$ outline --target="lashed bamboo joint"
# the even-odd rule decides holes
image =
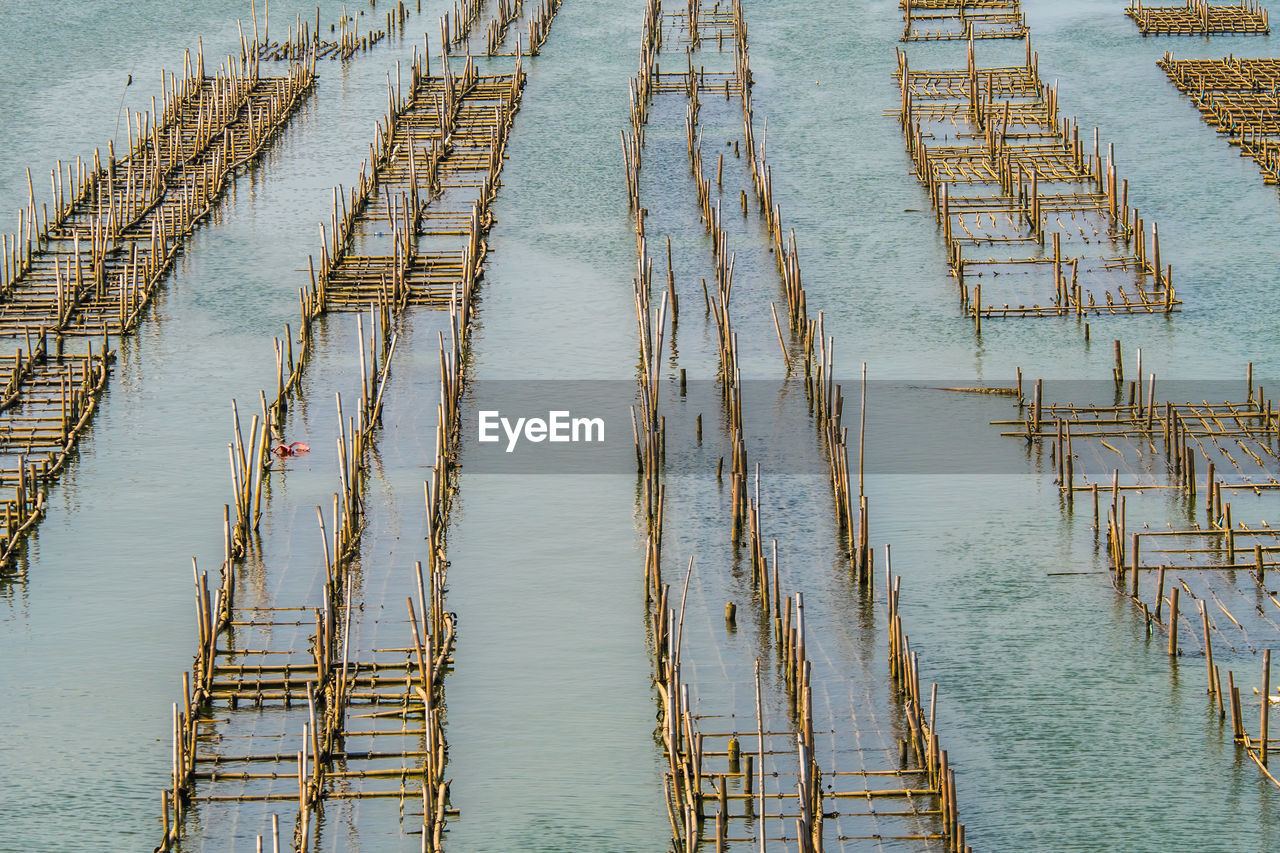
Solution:
[[[1143,35],[1269,35],[1269,16],[1267,10],[1251,0],[1242,0],[1237,4],[1212,5],[1206,0],[1187,0],[1184,6],[1146,6],[1139,0],[1132,0],[1124,13],[1135,21]]]

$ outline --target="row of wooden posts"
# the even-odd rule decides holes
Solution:
[[[485,55],[491,57],[503,55],[521,55],[523,43],[528,45],[526,56],[538,56],[550,32],[551,24],[563,0],[537,0],[527,20],[525,28],[516,41],[514,48],[503,50],[513,26],[524,14],[524,0],[499,0],[498,6],[486,29],[485,36]]]
[[[704,74],[694,70],[691,52],[687,53],[683,86],[671,89],[656,69],[663,24],[656,2],[648,4],[644,21],[641,69],[631,85],[631,128],[622,135],[627,188],[636,226],[638,265],[634,280],[641,366],[641,395],[632,413],[646,521],[645,585],[662,708],[660,732],[668,762],[668,804],[677,849],[693,851],[702,838],[707,806],[703,742],[681,674],[680,654],[685,604],[695,561],[690,558],[678,608],[670,585],[662,580],[662,544],[665,509],[664,463],[665,417],[659,412],[661,359],[668,318],[674,330],[680,315],[668,238],[666,288],[655,294],[639,181],[649,104],[658,91],[683,91],[687,100],[686,143],[702,221],[710,239],[714,286],[702,282],[707,313],[715,327],[731,460],[731,509],[734,543],[744,539],[751,556],[752,578],[762,612],[773,626],[774,645],[797,724],[798,775],[796,833],[802,851],[822,850],[823,778],[814,753],[810,678],[802,592],[784,596],[780,588],[776,539],[767,557],[762,524],[758,465],[752,493],[745,447],[737,337],[730,309],[735,261],[703,161],[698,121],[701,91]],[[840,388],[833,380],[835,343],[824,335],[821,316],[808,320],[794,231],[783,242],[780,210],[772,198],[772,179],[761,142],[757,150],[752,125],[746,24],[737,2],[730,12],[735,45],[735,71],[723,88],[742,96],[745,134],[756,193],[778,256],[780,283],[788,300],[789,332],[799,337],[811,407],[817,407],[819,430],[827,437],[840,530],[849,530],[851,562],[870,590],[872,560],[866,538],[866,503],[859,480],[860,509],[856,523],[849,508],[853,501]],[[950,850],[963,850],[963,829],[955,819],[953,778],[938,750],[931,719],[913,726],[908,740],[929,770],[930,790],[945,801],[941,811]],[[715,849],[724,850],[728,840],[723,774],[717,783],[721,805],[715,816]],[[731,773],[743,776],[747,798],[751,797],[755,756],[747,755],[747,771],[741,774],[734,748],[740,749],[736,736],[728,742]],[[757,659],[760,820],[764,821],[764,727],[760,712],[759,663]],[[698,45],[696,2],[684,13],[692,45]],[[791,357],[774,309],[774,319],[785,359]],[[723,156],[716,167],[716,187],[722,183]],[[725,616],[732,624],[737,609],[731,602]],[[899,687],[908,695],[910,682],[904,676]],[[758,836],[763,850],[766,833],[761,825]],[[900,627],[895,608],[890,621]]]
[[[1206,0],[1187,0],[1183,6],[1146,6],[1139,0],[1132,0],[1124,13],[1133,19],[1143,35],[1183,35],[1192,36],[1227,35],[1269,35],[1269,15],[1266,9],[1252,0],[1242,0],[1238,3],[1213,5]]]
[[[51,221],[46,213],[45,233],[55,232],[76,213],[82,218],[108,216],[107,230],[114,237],[137,220],[135,216],[111,215],[115,210],[147,210],[166,192],[165,179],[207,149],[212,136],[223,132],[229,116],[239,112],[250,87],[243,84],[239,68],[222,68],[213,82],[205,74],[202,47],[193,58],[190,49],[184,53],[183,77],[161,73],[161,105],[152,98],[152,109],[146,113],[126,113],[127,153],[118,162],[113,140],[108,142],[105,159],[101,149],[95,149],[92,165],[78,157],[74,165],[60,162],[50,174],[54,213]],[[35,199],[29,175],[30,196],[28,222],[35,222]],[[122,178],[125,185],[123,194],[113,185]]]
[[[1155,373],[1147,374],[1145,383],[1129,380],[1124,403],[1125,373],[1120,340],[1114,342],[1115,365],[1112,371],[1116,397],[1115,405],[1046,405],[1041,379],[1036,381],[1031,401],[1023,401],[1019,382],[1018,406],[1025,409],[1024,433],[1028,441],[1050,439],[1056,478],[1070,507],[1074,491],[1091,491],[1095,531],[1105,529],[1104,542],[1111,579],[1118,592],[1128,597],[1143,616],[1148,628],[1166,632],[1168,656],[1175,661],[1181,654],[1182,622],[1194,638],[1195,624],[1183,607],[1181,592],[1193,593],[1174,572],[1187,567],[1143,565],[1142,537],[1176,537],[1217,540],[1216,549],[1194,551],[1209,562],[1193,567],[1211,569],[1222,559],[1222,568],[1249,573],[1260,590],[1266,590],[1266,549],[1256,538],[1276,535],[1264,524],[1263,530],[1249,530],[1233,522],[1231,502],[1223,499],[1223,489],[1247,488],[1257,491],[1267,484],[1229,483],[1217,469],[1212,452],[1221,452],[1221,441],[1251,456],[1261,465],[1276,459],[1271,443],[1280,439],[1279,417],[1261,385],[1254,385],[1252,363],[1247,368],[1245,401],[1213,405],[1157,403]],[[1163,449],[1167,479],[1191,501],[1203,487],[1205,521],[1188,530],[1130,530],[1125,491],[1152,489],[1151,483],[1121,484],[1119,468],[1112,471],[1104,526],[1099,525],[1100,483],[1077,484],[1073,470],[1076,453],[1072,442],[1084,440],[1116,448],[1106,443],[1107,437]],[[1252,736],[1245,725],[1239,688],[1230,669],[1224,686],[1221,668],[1214,660],[1213,628],[1204,599],[1196,601],[1207,674],[1207,691],[1222,720],[1230,713],[1234,741],[1254,761],[1268,778],[1280,785],[1269,769],[1270,649],[1263,649],[1259,736]],[[1145,601],[1139,578],[1144,571],[1154,571],[1154,601]],[[1237,547],[1236,537],[1246,533],[1255,540],[1253,549]],[[1217,602],[1230,622],[1240,625],[1223,602]],[[1258,442],[1262,457],[1248,449],[1245,440]],[[1142,353],[1137,351],[1137,376],[1143,377]],[[1198,477],[1196,457],[1203,459],[1205,474]],[[1014,426],[1017,421],[997,421],[997,425]],[[1161,560],[1168,560],[1168,548],[1159,552]]]
[[[1139,313],[1170,312],[1179,304],[1172,286],[1172,267],[1161,264],[1158,227],[1152,223],[1150,248],[1144,223],[1136,208],[1128,206],[1128,182],[1117,177],[1113,146],[1103,156],[1096,127],[1092,155],[1086,151],[1077,121],[1058,116],[1057,88],[1043,83],[1038,76],[1038,60],[1028,38],[1022,67],[978,68],[972,40],[968,45],[966,70],[912,72],[906,52],[899,52],[897,74],[901,88],[899,115],[910,156],[935,208],[963,306],[980,329],[982,316],[1045,316],[1109,312]],[[965,282],[966,264],[990,265],[998,262],[967,259],[964,248],[990,242],[1022,242],[1022,236],[999,240],[955,231],[955,217],[968,213],[983,215],[1000,213],[1012,217],[1042,246],[1051,232],[1054,293],[1047,305],[997,307],[983,304],[979,283],[970,289]],[[1136,301],[1121,292],[1122,304],[1107,290],[1105,307],[1075,281],[1080,258],[1064,258],[1058,231],[1049,227],[1050,217],[1096,213],[1106,218],[1107,239],[1134,241],[1134,257],[1107,260],[1106,269],[1133,269],[1141,279],[1150,275],[1150,287],[1140,283]],[[938,143],[926,125],[948,119],[970,125],[969,135],[982,144]],[[998,184],[996,195],[955,195],[952,186]],[[1050,181],[1092,185],[1087,191],[1055,195],[1046,192]],[[1038,257],[1004,263],[1040,263]]]
[[[643,209],[640,205],[639,178],[644,129],[657,75],[661,13],[657,0],[650,0],[645,12],[641,71],[631,86],[632,133],[622,135],[628,192],[635,218],[638,266],[634,281],[642,380],[639,410],[634,409],[637,461],[642,481],[646,523],[645,602],[653,636],[657,687],[662,703],[660,734],[668,764],[665,780],[667,803],[676,850],[694,851],[702,835],[706,804],[702,790],[703,741],[690,708],[688,685],[683,682],[680,663],[685,605],[694,562],[690,557],[678,614],[668,585],[662,579],[662,548],[665,499],[664,472],[665,417],[659,411],[661,364],[669,312],[673,329],[677,322],[679,301],[675,294],[669,239],[667,243],[668,276],[655,316],[653,304],[653,261],[648,252]],[[736,340],[727,308],[732,286],[732,261],[725,250],[727,238],[709,204],[692,134],[696,113],[696,94],[691,98],[687,121],[688,147],[704,222],[712,237],[716,299],[706,297],[708,311],[714,310],[726,410],[732,447],[734,540],[740,536],[746,497],[744,485],[747,465],[741,431],[740,386],[736,361]],[[715,817],[715,850],[724,850],[728,809],[720,808]],[[761,770],[763,774],[763,730],[760,714],[756,715],[761,734]],[[749,789],[755,778],[749,766],[743,780]]]
[[[744,129],[754,187],[772,243],[781,284],[787,299],[791,333],[799,334],[805,374],[805,387],[828,458],[837,528],[847,539],[847,551],[854,576],[870,595],[874,573],[874,553],[868,537],[869,507],[863,479],[867,368],[863,363],[856,482],[856,509],[847,428],[843,424],[844,400],[841,385],[835,382],[835,339],[825,333],[823,312],[809,319],[795,231],[790,229],[784,242],[781,208],[773,199],[772,170],[766,159],[767,124],[757,149],[753,125],[747,29],[739,4],[735,2],[735,65],[741,84]],[[964,826],[957,817],[954,771],[947,766],[946,752],[940,748],[935,726],[936,683],[927,723],[921,711],[918,658],[910,649],[898,610],[899,579],[893,577],[886,544],[886,560],[891,676],[903,697],[910,730],[907,743],[928,772],[929,788],[936,792],[941,802],[943,833],[951,850],[965,851]],[[812,711],[809,705],[808,663],[804,658],[802,595],[794,595],[797,627],[787,629],[792,608],[783,609],[779,631],[793,702],[798,691],[812,755]],[[777,566],[776,539],[773,543],[773,596],[768,595],[768,560],[764,557],[760,533],[758,482],[752,515],[754,574],[773,603],[774,617],[777,621]],[[813,803],[819,825],[816,835],[820,850],[821,795],[815,793]],[[815,761],[809,779],[820,775]],[[784,356],[788,352],[779,332]]]
[[[959,821],[954,770],[950,767],[947,750],[942,749],[936,727],[937,684],[932,684],[927,709],[921,692],[918,654],[911,649],[909,638],[904,629],[900,612],[901,578],[893,574],[889,546],[886,544],[886,589],[889,626],[889,657],[891,677],[902,701],[908,724],[908,734],[902,745],[903,752],[914,756],[916,765],[926,769],[929,788],[936,793],[939,801],[944,834],[950,851],[966,853],[969,849],[965,842],[965,825]]]
[[[529,55],[534,56],[539,55],[550,33],[552,21],[562,4],[562,0],[543,0],[538,5],[529,23],[528,35]],[[521,53],[518,43],[514,52]]]
[[[225,551],[220,589],[210,597],[207,576],[197,575],[199,653],[192,677],[184,676],[184,709],[175,708],[174,786],[164,793],[164,850],[177,842],[195,780],[198,735],[195,723],[211,708],[220,638],[231,633],[235,570],[254,543],[262,506],[263,484],[272,469],[272,443],[282,442],[289,400],[295,396],[315,344],[314,322],[334,310],[322,291],[333,257],[345,254],[362,217],[378,215],[368,209],[369,194],[386,179],[383,173],[397,166],[387,149],[398,122],[420,84],[430,87],[426,72],[414,61],[413,90],[407,99],[392,90],[389,113],[371,157],[372,173],[361,178],[350,208],[339,216],[336,204],[331,224],[332,244],[326,231],[320,278],[301,292],[302,321],[296,358],[292,328],[276,339],[277,377],[275,400],[260,392],[262,412],[254,416],[246,441],[235,406],[234,439],[229,446],[234,500],[224,511]],[[325,609],[317,612],[313,649],[316,681],[307,685],[309,720],[296,761],[299,776],[297,850],[307,851],[318,807],[326,795],[325,774],[342,755],[341,736],[352,679],[360,666],[346,657],[353,595],[350,567],[356,558],[364,513],[362,500],[367,460],[375,435],[405,302],[382,299],[358,318],[361,387],[355,415],[345,414],[339,397],[337,449],[339,484],[329,517],[317,506],[326,570]],[[445,541],[461,427],[461,403],[465,387],[464,357],[487,220],[474,211],[462,236],[471,257],[448,305],[450,332],[439,336],[441,384],[432,475],[425,485],[428,552],[426,581],[421,562],[417,566],[419,601],[406,600],[413,637],[410,654],[418,660],[418,683],[409,685],[423,705],[426,746],[422,772],[423,850],[440,851],[445,818],[450,814],[442,711],[439,705],[441,679],[450,664],[455,625],[444,607]],[[403,205],[414,214],[396,220],[407,253],[417,224],[417,204]],[[470,61],[460,81],[446,73],[445,88],[466,86],[473,71]]]
[[[730,470],[733,541],[738,541],[744,532],[748,515],[748,478],[750,470],[742,412],[742,383],[738,357],[738,337],[733,325],[730,306],[736,257],[730,250],[727,233],[722,226],[719,201],[712,205],[710,181],[704,174],[701,150],[701,132],[698,128],[697,76],[690,65],[688,75],[686,125],[687,149],[702,219],[710,240],[715,282],[709,308],[716,331],[724,409],[730,449]],[[677,322],[679,301],[676,292],[669,239],[667,243],[668,294],[672,310],[672,326]],[[695,14],[688,18],[696,34],[697,18]],[[689,8],[696,8],[696,0],[691,0]]]
[[[0,266],[0,330],[27,343],[19,348],[4,391],[2,420],[11,420],[3,453],[15,457],[15,472],[0,479],[18,485],[18,495],[6,504],[6,534],[0,564],[12,565],[24,540],[44,512],[43,489],[61,474],[95,410],[110,373],[109,332],[123,334],[135,329],[188,234],[215,206],[233,172],[258,153],[290,116],[314,78],[309,68],[295,65],[285,77],[250,80],[228,59],[212,78],[205,75],[203,52],[186,52],[182,76],[164,74],[160,103],[147,114],[128,115],[128,152],[119,160],[109,143],[105,162],[99,149],[91,162],[79,160],[64,170],[62,162],[50,173],[52,213],[47,202],[37,207],[34,186],[29,179],[29,204],[19,215],[19,232],[3,239],[5,260]],[[101,351],[95,356],[91,337],[86,356],[63,356],[65,335],[104,336]]]
[[[242,62],[279,61],[297,61],[325,59],[349,59],[359,52],[367,51],[391,35],[404,33],[404,27],[410,13],[408,5],[402,0],[398,0],[391,10],[386,11],[382,29],[369,30],[362,35],[359,26],[359,17],[344,13],[338,25],[330,24],[329,31],[333,40],[325,40],[322,34],[320,8],[316,7],[314,24],[297,13],[295,25],[289,27],[284,41],[269,41],[268,21],[264,13],[262,36],[258,34],[255,2],[253,35],[246,41],[242,20],[239,24]],[[421,0],[416,0],[416,11],[421,13]],[[370,0],[371,8],[376,6],[376,0]]]
[[[842,426],[843,399],[834,380],[834,339],[826,337],[821,314],[814,320],[809,315],[794,227],[785,235],[780,205],[774,201],[771,164],[766,159],[767,120],[757,147],[752,104],[748,29],[738,1],[732,6],[732,27],[734,35],[734,71],[743,114],[743,136],[758,207],[764,218],[786,302],[789,333],[800,338],[798,347],[804,367],[806,390],[828,453],[837,521],[849,540],[849,551],[857,576],[868,582],[870,578],[870,547],[866,536],[867,500],[862,488],[861,465],[862,444],[860,435],[857,510],[851,494],[846,430]],[[713,234],[713,249],[717,249],[717,269],[725,268],[724,279],[731,285],[732,257],[725,266],[726,244],[720,226],[720,203],[712,207],[709,180],[702,177],[701,134],[694,136],[695,108],[691,105],[687,135],[704,218]],[[790,352],[779,323],[775,305],[770,306],[783,357],[790,365]],[[691,69],[689,89],[692,105],[697,105],[698,78]],[[723,340],[735,340],[727,334],[728,295],[727,289],[720,301],[727,322]],[[721,184],[722,154],[717,165],[717,185]],[[745,195],[741,199],[744,216],[748,207]],[[741,416],[739,405],[737,422],[740,430]]]

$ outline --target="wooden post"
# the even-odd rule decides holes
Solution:
[[[1271,649],[1266,649],[1263,653],[1263,670],[1261,716],[1261,725],[1259,751],[1259,758],[1264,768],[1268,765],[1269,739],[1270,674]]]
[[[1158,575],[1158,588],[1154,615],[1157,621],[1161,621],[1164,591],[1166,566],[1160,565]]]
[[[1233,671],[1228,670],[1228,683],[1230,698],[1233,738],[1238,744],[1243,740],[1243,728],[1238,688],[1234,684],[1234,680]]]
[[[764,783],[765,779],[764,760],[763,719],[760,689],[760,663],[758,657],[755,662],[755,686],[758,744],[759,777],[758,802],[759,812],[757,829],[760,853],[765,853],[766,845],[765,796]]]
[[[1131,594],[1133,599],[1138,600],[1138,585],[1139,553],[1140,534],[1134,532],[1131,536],[1131,570],[1132,574],[1131,583]]]
[[[1210,626],[1204,600],[1199,601],[1199,608],[1202,619],[1202,626],[1204,634],[1206,655],[1208,686],[1208,690],[1211,695],[1215,693],[1214,665],[1213,661],[1212,640],[1210,630]]]

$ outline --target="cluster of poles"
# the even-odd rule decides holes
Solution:
[[[765,540],[758,463],[752,484],[746,448],[738,338],[730,308],[736,260],[716,197],[723,184],[724,156],[716,164],[714,178],[703,162],[699,117],[707,93],[742,99],[744,132],[756,197],[775,251],[779,281],[786,298],[790,345],[783,333],[775,305],[771,307],[783,355],[791,368],[791,346],[804,366],[806,390],[828,453],[839,529],[848,533],[850,562],[870,593],[873,561],[866,531],[867,514],[860,473],[856,497],[848,461],[847,430],[842,424],[843,396],[834,379],[834,339],[826,337],[821,314],[809,318],[794,230],[784,230],[761,137],[758,147],[753,129],[746,23],[738,2],[707,10],[692,2],[672,17],[678,35],[688,37],[683,74],[661,74],[658,68],[664,21],[659,3],[650,2],[644,15],[640,70],[630,85],[631,125],[621,136],[628,197],[635,220],[638,260],[634,288],[641,365],[639,400],[632,413],[646,533],[645,588],[661,711],[658,731],[667,757],[667,799],[676,849],[687,852],[708,841],[724,851],[730,842],[727,779],[740,777],[749,817],[756,816],[759,847],[764,850],[768,840],[766,799],[795,803],[794,837],[804,853],[824,849],[824,775],[815,749],[812,676],[803,592],[783,592],[776,539]],[[680,597],[663,578],[663,532],[666,509],[665,460],[665,416],[660,412],[664,344],[669,322],[673,336],[680,314],[669,237],[666,242],[667,287],[655,289],[640,189],[645,130],[655,95],[678,91],[686,97],[685,138],[698,206],[711,251],[712,282],[701,281],[707,315],[715,329],[725,428],[730,447],[730,507],[733,548],[744,546],[749,556],[754,597],[767,624],[795,725],[792,739],[798,766],[795,791],[765,791],[772,774],[766,775],[766,737],[760,683],[760,660],[756,659],[756,754],[750,754],[735,734],[728,744],[729,775],[712,771],[682,669],[682,637],[694,559],[689,558]],[[891,647],[899,655],[894,684],[915,722],[906,741],[929,776],[928,792],[939,798],[949,851],[964,851],[963,828],[955,818],[954,778],[929,721],[919,711],[918,672],[893,602]],[[693,50],[710,39],[699,32],[700,20],[716,27],[715,45],[723,50],[726,31],[733,35],[734,71],[725,75],[694,68]],[[729,602],[724,613],[729,624],[736,622],[736,604]],[[745,191],[740,196],[744,217],[749,210]],[[714,815],[714,830],[703,827]]]
[[[34,185],[28,172],[29,204],[18,214],[18,231],[1,239],[4,259],[0,266],[0,332],[18,339],[0,405],[5,439],[0,453],[15,456],[14,470],[0,470],[0,482],[17,487],[13,500],[5,500],[6,522],[0,565],[12,566],[25,539],[44,513],[43,489],[60,475],[93,415],[110,374],[109,333],[132,333],[194,226],[210,214],[234,173],[259,153],[290,116],[315,79],[312,67],[294,64],[283,77],[263,78],[228,58],[211,77],[205,73],[203,51],[185,53],[182,74],[163,74],[160,98],[149,112],[126,114],[126,151],[117,158],[113,140],[88,159],[58,165],[50,173],[51,202],[37,205]],[[103,335],[102,348],[96,355],[91,338],[84,356],[63,353],[65,337]]]
[[[0,566],[13,566],[27,536],[43,517],[46,507],[46,488],[62,473],[75,451],[79,438],[88,427],[106,387],[114,354],[105,348],[96,354],[90,341],[86,355],[48,354],[47,335],[41,333],[34,342],[27,340],[28,351],[16,348],[9,378],[0,401],[0,421],[6,429],[0,443],[0,451],[11,459],[0,471],[0,486],[11,488],[13,492],[3,500],[4,526],[0,546]]]
[[[982,316],[1057,316],[1108,313],[1171,313],[1179,304],[1172,283],[1172,267],[1161,263],[1158,227],[1152,223],[1149,243],[1144,220],[1128,200],[1128,182],[1117,176],[1113,145],[1102,155],[1098,129],[1094,130],[1092,152],[1087,151],[1077,121],[1059,116],[1057,87],[1043,83],[1038,74],[1038,59],[1027,38],[1023,66],[979,68],[973,39],[968,42],[965,69],[942,71],[912,71],[906,52],[899,51],[897,73],[901,87],[899,118],[916,171],[935,209],[963,307],[980,330]],[[1137,297],[1104,289],[1105,306],[1078,279],[1080,257],[1065,258],[1061,243],[1064,214],[1075,224],[1097,215],[1105,225],[1104,239],[1133,241],[1133,257],[1093,259],[1107,276],[1127,269],[1137,274]],[[1000,265],[1052,265],[1053,290],[1043,305],[998,306],[982,302],[981,283],[966,285],[966,268]],[[966,251],[985,244],[1022,244],[1031,240],[1044,255],[1046,240],[1052,241],[1052,256],[1002,260],[966,257]],[[965,223],[966,215],[979,225],[984,218],[1007,218],[1014,226],[1008,237],[997,233],[973,233]],[[953,141],[939,142],[933,130],[952,120],[966,125]],[[1053,184],[1068,185],[1066,191],[1052,191]]]
[[[399,0],[385,15],[383,29],[368,31],[361,35],[358,16],[348,15],[344,7],[339,25],[330,24],[331,41],[322,37],[320,7],[316,7],[315,21],[303,20],[299,11],[294,25],[289,27],[284,41],[269,41],[268,2],[264,1],[263,30],[259,37],[256,4],[253,0],[253,35],[247,41],[242,21],[238,21],[242,61],[294,61],[326,59],[349,59],[358,52],[367,51],[391,35],[404,33],[404,26],[410,13],[404,0]],[[421,0],[417,0],[417,12],[421,12]],[[370,7],[376,6],[376,0],[370,0]]]
[[[524,0],[499,0],[498,6],[485,31],[485,55],[489,57],[515,55],[538,56],[548,37],[553,20],[563,0],[542,0],[528,4],[532,7],[524,28],[517,37],[514,47],[503,50],[511,32],[526,13]],[[527,53],[522,48],[522,43],[528,43]]]
[[[1212,5],[1206,0],[1188,0],[1181,6],[1148,6],[1137,0],[1132,0],[1124,13],[1134,20],[1143,35],[1188,35],[1201,36],[1235,34],[1240,35],[1269,35],[1269,15],[1267,10],[1253,0],[1241,0],[1237,3]]]
[[[272,450],[282,447],[290,401],[299,393],[303,374],[318,340],[312,325],[346,304],[329,298],[326,288],[335,267],[346,256],[363,225],[381,215],[369,199],[405,168],[404,153],[393,151],[393,140],[403,124],[412,124],[416,107],[445,118],[441,124],[443,138],[478,79],[470,57],[462,74],[450,73],[446,54],[443,77],[433,78],[414,56],[412,89],[407,98],[391,88],[388,115],[348,206],[338,209],[339,189],[324,242],[319,273],[300,295],[303,313],[297,354],[292,328],[275,341],[277,376],[275,399],[260,391],[261,412],[254,415],[246,437],[235,402],[233,441],[228,445],[234,501],[224,508],[224,556],[219,587],[211,593],[207,574],[196,571],[198,652],[193,672],[183,677],[183,706],[174,705],[173,785],[163,793],[163,850],[177,844],[198,780],[211,777],[199,771],[202,724],[210,724],[215,702],[264,701],[264,668],[235,665],[235,578],[238,568],[256,547],[266,482],[277,464]],[[309,850],[325,798],[362,795],[337,790],[325,781],[340,760],[345,765],[358,757],[344,752],[343,739],[350,703],[387,701],[371,687],[393,684],[397,675],[378,676],[379,665],[364,665],[350,653],[354,569],[364,524],[363,496],[390,368],[406,307],[405,299],[379,299],[356,317],[361,387],[353,414],[338,396],[336,450],[340,478],[330,514],[316,507],[325,565],[324,606],[315,610],[315,631],[309,651],[315,665],[305,667],[307,717],[298,754],[278,757],[278,763],[296,763],[298,818],[293,849]],[[507,133],[523,80],[518,59],[508,108],[490,142],[498,151],[489,157],[490,176],[459,237],[469,258],[447,304],[449,333],[439,332],[440,391],[431,478],[425,483],[427,560],[416,564],[417,597],[407,596],[410,665],[401,679],[405,713],[422,715],[421,770],[422,850],[440,851],[446,818],[452,814],[445,770],[447,751],[440,703],[443,677],[450,667],[456,626],[445,608],[446,535],[461,433],[461,406],[466,384],[464,367],[474,292],[485,250],[483,239]],[[411,189],[391,202],[396,244],[409,258],[424,208],[439,197],[428,185],[420,200],[412,153],[408,157]],[[265,697],[292,701],[287,664],[283,691],[266,689]],[[440,153],[440,178],[450,175],[454,165]],[[273,850],[280,847],[278,818],[273,816]],[[420,92],[433,92],[431,103],[415,103]],[[377,778],[388,771],[367,770],[359,778]]]
[[[113,142],[95,152],[91,161],[59,162],[50,177],[54,211],[36,204],[34,187],[28,174],[29,204],[19,215],[18,232],[2,237],[5,260],[0,267],[0,289],[5,303],[0,310],[0,330],[13,334],[33,326],[66,333],[97,334],[104,322],[122,333],[133,330],[185,238],[210,212],[224,191],[228,180],[261,150],[292,113],[315,79],[313,68],[294,64],[285,76],[274,78],[248,76],[228,59],[213,77],[205,77],[202,54],[187,55],[183,78],[165,75],[163,104],[149,112],[126,116],[129,152],[117,159]],[[35,230],[42,215],[44,228]]]
[[[455,0],[451,12],[442,17],[440,23],[442,44],[448,49],[456,48],[465,44],[475,24],[479,19],[486,4],[484,0]]]

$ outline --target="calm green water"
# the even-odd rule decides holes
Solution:
[[[151,321],[123,349],[106,403],[17,576],[0,587],[0,850],[150,850],[158,837],[159,792],[167,783],[170,710],[194,647],[189,558],[217,564],[232,397],[251,400],[273,371],[271,340],[296,313],[296,293],[334,184],[352,181],[385,101],[386,74],[410,47],[390,43],[346,66],[325,62],[316,93],[269,155],[190,244]],[[1059,80],[1061,108],[1114,143],[1132,201],[1157,222],[1185,309],[1180,317],[1091,319],[1092,346],[1075,320],[987,323],[979,340],[958,313],[932,214],[909,168],[896,121],[881,114],[898,102],[891,74],[901,14],[889,0],[848,6],[748,2],[758,120],[767,115],[776,197],[799,237],[811,307],[823,308],[849,375],[865,359],[875,378],[1010,378],[1016,364],[1032,377],[1105,378],[1115,336],[1161,377],[1241,377],[1249,359],[1261,377],[1278,374],[1276,286],[1280,200],[1169,84],[1153,62],[1168,48],[1183,56],[1274,54],[1271,39],[1142,39],[1114,2],[1025,3],[1043,78]],[[1280,793],[1237,759],[1203,694],[1202,662],[1191,656],[1175,669],[1102,576],[1046,577],[1051,572],[1099,568],[1089,522],[1060,515],[1050,476],[872,475],[873,541],[894,543],[894,568],[905,576],[904,615],[927,680],[940,683],[940,727],[955,766],[969,840],[978,850],[1270,850],[1280,846],[1274,820]],[[464,810],[448,841],[454,850],[662,850],[668,842],[644,633],[633,482],[628,477],[465,475],[450,547],[450,607],[460,614],[457,670],[447,682],[454,801]],[[479,378],[631,378],[635,359],[631,278],[635,260],[616,135],[626,118],[626,79],[636,66],[641,4],[567,0],[529,84],[510,149],[475,342]],[[208,66],[237,43],[234,12],[214,4],[137,2],[124,7],[95,0],[77,5],[30,3],[10,13],[0,43],[0,212],[25,203],[28,165],[40,194],[55,159],[85,155],[112,135],[118,107],[148,104],[162,68],[180,68],[182,48],[204,35]],[[371,529],[371,555],[411,561],[427,416],[415,416],[414,392],[433,369],[433,343],[423,334],[400,372]],[[352,333],[342,325],[309,387],[315,397],[299,427],[330,440],[332,393],[347,382]],[[274,495],[280,535],[301,524],[333,474],[323,453]],[[313,579],[280,543],[290,574],[263,579],[269,590],[299,594]],[[834,597],[824,565],[795,566],[796,582]],[[913,67],[957,65],[955,46],[913,51]],[[409,29],[435,33],[443,3],[431,3]],[[846,623],[835,612],[828,626],[837,662]],[[302,7],[273,2],[274,32]],[[778,518],[781,535],[803,535],[803,520]],[[764,379],[777,367],[762,360],[749,368]],[[312,556],[309,528],[297,553]],[[322,3],[328,21],[342,5]],[[723,604],[707,600],[704,621]]]

